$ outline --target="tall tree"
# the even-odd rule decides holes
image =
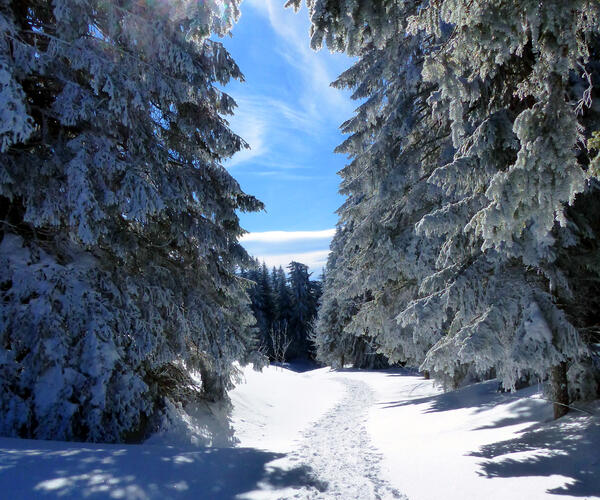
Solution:
[[[275,326],[276,304],[275,297],[272,288],[272,284],[271,277],[265,263],[260,264],[258,260],[255,260],[255,266],[251,269],[242,271],[241,275],[250,281],[248,292],[251,302],[252,311],[256,320],[256,325],[260,348],[269,358],[273,359],[273,350],[271,332]]]
[[[262,289],[264,297],[263,302],[263,312],[265,319],[265,326],[267,330],[272,329],[275,321],[276,313],[276,307],[275,296],[269,271],[265,263],[263,261],[260,272],[260,285]]]
[[[440,379],[455,383],[470,370],[482,375],[495,371],[507,387],[513,387],[523,373],[551,379],[559,415],[569,402],[565,390],[569,371],[576,371],[591,358],[587,343],[561,300],[571,293],[558,255],[578,243],[586,225],[565,207],[589,193],[587,161],[577,151],[578,142],[594,130],[582,110],[591,104],[590,76],[596,63],[592,44],[598,33],[600,5],[593,1],[560,2],[468,0],[419,1],[413,0],[367,3],[338,0],[308,0],[312,23],[312,45],[318,49],[325,41],[330,48],[361,57],[347,81],[359,96],[370,96],[347,131],[353,134],[343,147],[353,156],[353,162],[342,174],[349,199],[340,212],[342,223],[353,222],[352,233],[358,235],[368,219],[372,225],[352,242],[342,262],[347,282],[374,269],[361,254],[374,254],[367,242],[385,254],[397,254],[398,270],[387,272],[391,279],[370,284],[372,294],[397,307],[400,331],[385,327],[390,310],[380,309],[382,321],[367,320],[381,349],[408,358],[404,332],[412,333],[416,360],[424,354],[423,368],[433,371]],[[403,183],[409,192],[422,186],[425,196],[412,198],[387,216],[379,193],[402,192]],[[394,88],[418,89],[412,98],[426,114],[415,113],[413,120],[389,120],[387,116],[407,117],[405,100],[395,100]],[[390,158],[389,170],[377,168],[377,156],[362,169],[355,167],[373,151]],[[405,220],[408,238],[386,238],[390,222],[400,232]],[[415,170],[405,170],[411,145],[416,148]],[[380,87],[385,97],[368,115],[363,113],[378,94]],[[381,71],[394,56],[397,70]],[[359,309],[356,318],[373,307],[369,301]],[[448,132],[448,141],[434,132]],[[433,263],[428,254],[432,248],[436,254]],[[287,2],[298,7],[300,0]],[[368,80],[370,73],[381,77]],[[410,291],[411,280],[418,286]]]
[[[293,341],[290,347],[290,356],[295,357],[309,357],[310,347],[309,336],[313,321],[316,314],[318,297],[315,294],[315,289],[310,280],[310,276],[307,265],[293,261],[288,265],[291,302],[291,312],[289,325],[289,329],[293,337]]]
[[[262,204],[244,193],[220,163],[247,144],[230,131],[223,116],[232,113],[235,102],[216,87],[243,75],[221,44],[207,38],[212,34],[225,35],[239,15],[238,2],[146,2],[110,0],[0,0],[0,95],[2,119],[0,154],[0,428],[2,434],[41,438],[116,441],[143,435],[164,415],[194,395],[190,371],[201,371],[204,398],[219,399],[231,385],[235,359],[246,363],[252,356],[255,343],[248,300],[235,268],[249,259],[237,240],[242,233],[235,210],[257,210]]]
[[[285,272],[281,266],[277,268],[273,277],[273,290],[275,298],[275,317],[276,327],[281,329],[286,328],[289,324],[292,313],[292,300],[285,273]]]
[[[255,269],[242,271],[242,276],[251,282],[249,292],[260,338],[261,350],[271,359],[279,362],[292,360],[296,358],[313,358],[309,339],[322,288],[321,282],[310,280],[310,274],[306,265],[293,261],[289,266],[290,274],[288,279],[282,268],[274,269],[270,276],[265,264],[259,266],[257,261]]]
[[[578,101],[585,99],[586,87],[577,75],[590,64],[589,42],[598,30],[599,8],[597,2],[544,2],[516,1],[504,3],[481,1],[467,7],[467,1],[444,1],[413,17],[413,26],[439,38],[442,22],[454,27],[448,43],[425,58],[423,77],[439,86],[438,104],[448,112],[456,154],[453,161],[436,169],[430,180],[450,195],[441,210],[424,218],[420,230],[446,237],[445,261],[461,263],[460,272],[449,271],[441,287],[453,289],[453,295],[440,291],[438,320],[449,321],[448,333],[430,356],[427,364],[451,371],[456,357],[473,364],[480,372],[493,367],[509,388],[524,371],[542,378],[550,377],[557,417],[568,408],[567,370],[590,356],[579,333],[560,305],[560,295],[567,294],[556,254],[572,236],[573,224],[569,224],[565,207],[586,189],[586,167],[576,153],[580,130],[586,130],[578,112]],[[456,194],[455,186],[462,180],[467,189]],[[464,235],[473,242],[465,253]],[[496,20],[489,26],[482,25],[484,19]]]

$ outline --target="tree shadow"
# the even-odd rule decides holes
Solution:
[[[303,359],[295,359],[286,363],[270,362],[271,366],[274,366],[286,369],[296,373],[303,373],[311,371],[318,369],[323,367],[311,360]]]
[[[552,417],[552,409],[544,399],[531,397],[539,393],[539,387],[531,386],[512,393],[498,392],[498,382],[493,380],[473,384],[456,390],[423,397],[411,397],[410,393],[403,395],[403,399],[398,401],[385,401],[378,404],[383,408],[394,408],[412,405],[429,405],[421,411],[426,414],[461,409],[470,409],[475,413],[480,413],[501,406],[506,408],[501,413],[502,417],[495,421],[483,426],[472,429],[475,430],[491,429],[520,424],[543,421],[550,421]],[[418,390],[420,386],[415,386],[414,390]]]
[[[310,468],[303,466],[290,469],[281,469],[267,464],[285,455],[248,448],[189,448],[143,445],[92,445],[80,443],[64,443],[10,439],[3,439],[0,451],[0,490],[14,500],[38,498],[78,499],[83,498],[174,499],[193,499],[208,498],[218,500],[232,499],[250,491],[289,488],[314,488],[323,492],[328,485],[318,481]]]
[[[497,420],[485,425],[478,427],[472,430],[481,430],[492,429],[532,422],[548,422],[552,420],[553,413],[551,405],[546,401],[542,399],[528,399],[524,393],[517,396],[505,395],[504,400],[497,403],[499,405],[511,405],[510,410],[505,412],[503,416]]]
[[[417,397],[410,399],[404,399],[397,401],[390,401],[378,403],[384,408],[394,408],[413,405],[429,404],[429,408],[423,411],[425,413],[440,412],[459,409],[470,408],[476,408],[480,411],[503,402],[507,402],[509,396],[497,392],[498,385],[497,381],[488,381],[470,385],[456,390],[423,397]]]
[[[385,370],[388,372],[388,376],[393,377],[423,377],[423,373],[419,372],[418,368],[404,367],[395,367]],[[423,380],[427,380],[424,377]]]
[[[570,481],[563,486],[547,490],[547,494],[568,495],[580,497],[600,497],[600,423],[597,417],[579,416],[569,416],[549,424],[536,424],[522,431],[516,438],[483,446],[480,450],[469,455],[488,459],[480,464],[481,468],[480,475],[490,478],[505,477],[545,476],[558,475],[569,477]],[[521,456],[510,456],[520,452]]]
[[[417,370],[403,367],[391,367],[379,369],[362,368],[348,367],[338,368],[332,369],[332,371],[347,373],[370,373],[385,374],[390,377],[409,377],[422,376]]]

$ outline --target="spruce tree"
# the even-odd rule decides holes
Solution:
[[[291,299],[291,314],[289,328],[293,341],[289,348],[290,358],[310,358],[310,347],[309,336],[313,321],[316,314],[317,304],[317,298],[314,293],[314,288],[311,283],[307,265],[293,261],[288,265],[289,273],[289,284]]]
[[[263,312],[265,320],[265,326],[267,331],[271,330],[275,321],[276,310],[275,297],[269,272],[265,263],[263,261],[260,272],[260,285],[262,289],[263,297]]]
[[[26,437],[112,441],[144,436],[162,418],[197,395],[190,372],[201,371],[204,398],[219,399],[231,385],[235,359],[246,363],[252,356],[255,342],[247,296],[234,268],[249,259],[237,240],[242,233],[235,210],[256,210],[262,205],[246,193],[220,164],[246,144],[228,129],[224,116],[232,113],[235,102],[216,87],[243,76],[223,46],[207,37],[227,34],[239,14],[238,1],[228,2],[224,9],[213,2],[140,2],[109,0],[1,0],[0,5],[0,97],[2,116],[0,151],[0,434]]]
[[[420,364],[434,341],[421,333],[421,329],[399,326],[395,318],[417,294],[418,284],[433,270],[439,239],[423,238],[416,234],[414,224],[432,207],[439,206],[439,193],[428,188],[427,175],[447,149],[447,128],[430,122],[425,101],[433,86],[423,83],[420,74],[426,43],[422,36],[407,36],[402,24],[391,18],[397,29],[378,45],[361,35],[362,44],[348,35],[347,43],[336,37],[336,42],[352,54],[360,56],[357,63],[340,76],[333,85],[339,88],[350,88],[354,91],[353,98],[363,101],[352,118],[342,125],[342,131],[350,135],[336,150],[348,155],[352,160],[340,173],[342,178],[341,191],[348,198],[338,211],[340,218],[339,229],[332,244],[321,314],[334,303],[345,313],[328,316],[336,323],[345,317],[344,325],[330,325],[320,316],[316,333],[332,339],[332,330],[350,338],[336,344],[346,347],[345,360],[359,366],[369,366],[368,358],[377,359],[376,351],[384,354],[390,361]]]
[[[288,329],[292,313],[292,301],[290,291],[287,283],[287,279],[283,267],[279,266],[276,270],[273,282],[273,291],[275,298],[275,328],[281,330]]]
[[[451,124],[453,145],[456,149],[454,160],[436,170],[429,180],[451,195],[440,211],[424,218],[419,230],[446,237],[445,261],[462,265],[459,273],[450,271],[442,282],[435,285],[440,302],[438,320],[449,322],[448,333],[429,355],[428,365],[448,372],[457,359],[473,364],[479,373],[494,368],[508,388],[514,386],[519,375],[530,373],[542,379],[550,378],[558,416],[566,410],[569,398],[566,389],[567,369],[578,367],[590,354],[559,298],[567,293],[557,255],[572,239],[573,223],[568,221],[565,207],[586,191],[586,169],[576,151],[581,132],[587,133],[578,111],[589,97],[580,71],[587,73],[590,66],[590,42],[598,28],[598,5],[594,2],[544,2],[512,1],[507,3],[447,1],[423,9],[411,21],[413,30],[422,30],[437,38],[443,37],[444,23],[453,27],[449,42],[425,57],[423,79],[438,84],[437,105],[445,109]],[[468,189],[457,195],[454,186],[462,184]],[[470,251],[462,241],[466,235],[472,243]]]
[[[585,217],[577,217],[576,198],[587,198],[593,187],[585,178],[597,173],[576,150],[598,127],[586,117],[594,96],[589,83],[597,61],[593,45],[598,33],[600,5],[593,1],[559,2],[467,0],[367,2],[347,2],[343,0],[308,0],[312,24],[312,46],[318,49],[325,41],[331,50],[342,50],[360,58],[345,85],[355,88],[359,97],[376,96],[378,85],[386,95],[369,115],[362,112],[370,102],[359,108],[343,151],[353,155],[353,163],[342,172],[348,202],[339,210],[343,226],[351,229],[338,283],[377,274],[367,258],[380,246],[400,264],[396,271],[386,271],[393,288],[376,279],[364,287],[377,299],[390,292],[385,302],[397,308],[400,330],[388,328],[374,316],[357,324],[374,327],[379,348],[408,359],[411,333],[414,361],[425,355],[422,366],[447,383],[456,384],[470,371],[481,377],[496,372],[506,387],[513,388],[522,375],[550,380],[558,399],[557,410],[567,408],[566,381],[583,366],[591,366],[589,342],[563,300],[573,294],[566,276],[567,266],[558,256],[575,251],[586,231]],[[387,120],[386,107],[407,118],[405,102],[394,100],[393,87],[410,89],[405,77],[411,71],[416,90],[413,99],[424,113],[422,120]],[[395,191],[395,200],[402,199],[403,183],[411,190],[423,189],[424,195],[398,203],[387,217],[380,192]],[[403,219],[408,237],[388,240],[390,221],[401,232]],[[412,161],[418,174],[412,177],[406,159],[412,143],[418,152]],[[381,70],[397,53],[396,70]],[[371,308],[360,307],[350,324]],[[390,168],[376,168],[388,154]],[[571,389],[572,395],[584,389],[578,382]],[[362,169],[356,167],[362,157],[369,158]],[[398,139],[386,143],[386,133]],[[299,0],[287,2],[297,7]]]

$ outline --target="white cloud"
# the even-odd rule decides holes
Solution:
[[[308,266],[310,271],[314,274],[320,274],[327,261],[330,250],[317,250],[319,251],[291,253],[272,255],[256,255],[255,257],[261,262],[265,262],[268,267],[286,267],[290,262],[294,261],[302,263]]]
[[[352,61],[345,56],[329,54],[326,49],[318,53],[310,49],[308,14],[305,7],[296,15],[292,9],[284,9],[282,0],[246,0],[242,5],[242,10],[251,9],[268,22],[276,34],[277,42],[274,48],[293,70],[294,77],[302,90],[288,100],[267,94],[257,94],[248,83],[235,92],[228,91],[239,105],[230,121],[231,129],[245,139],[252,149],[240,151],[224,165],[228,168],[251,165],[269,168],[271,172],[290,169],[290,162],[277,153],[281,147],[298,150],[298,156],[303,156],[305,147],[295,138],[308,135],[318,140],[332,132],[353,114],[354,105],[349,98],[349,93],[330,88],[330,84]],[[288,174],[287,180],[307,180],[294,174]],[[247,174],[258,175],[256,171],[246,171]],[[290,158],[295,156],[290,150]]]
[[[269,231],[248,233],[241,238],[241,242],[252,256],[265,263],[270,267],[285,267],[293,260],[307,265],[315,275],[319,275],[326,263],[329,252],[328,245],[335,233],[335,229],[312,231]]]
[[[284,9],[282,0],[247,0],[246,4],[252,7],[268,18],[273,29],[279,36],[282,42],[278,49],[282,56],[297,69],[304,81],[305,92],[300,101],[304,111],[313,119],[322,119],[325,113],[330,121],[332,115],[337,123],[341,123],[351,116],[355,107],[344,93],[330,87],[330,83],[337,78],[338,74],[351,64],[351,60],[345,56],[327,54],[325,49],[319,53],[314,52],[310,47],[308,15],[304,6],[300,12],[295,14],[292,9]]]
[[[331,239],[335,233],[335,229],[325,229],[327,230],[311,231],[272,231],[248,233],[241,238],[241,243],[253,242],[276,243],[295,241],[308,240]]]
[[[273,160],[270,150],[271,146],[279,141],[289,143],[289,137],[294,137],[298,130],[319,136],[320,131],[314,128],[311,117],[301,110],[296,110],[280,100],[263,96],[246,94],[241,96],[235,96],[237,107],[234,116],[229,119],[231,129],[248,143],[251,147],[235,154],[232,159],[225,163],[226,168],[232,168],[238,165],[251,163],[255,165],[270,166],[279,170],[302,167],[301,165],[285,164]]]
[[[238,108],[234,116],[229,119],[229,123],[232,130],[246,141],[249,145],[251,149],[244,149],[235,154],[232,159],[226,162],[226,167],[231,168],[239,164],[244,163],[261,156],[267,151],[266,138],[268,122],[251,108],[244,106]]]

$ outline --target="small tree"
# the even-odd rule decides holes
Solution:
[[[288,325],[286,321],[274,323],[269,332],[270,336],[272,351],[272,357],[275,362],[282,364],[286,362],[287,358],[287,352],[293,341],[292,337],[288,335]]]

